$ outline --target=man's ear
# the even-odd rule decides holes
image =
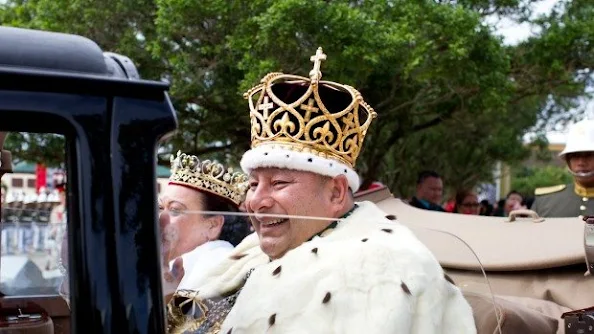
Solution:
[[[334,204],[341,205],[345,204],[348,199],[350,195],[349,182],[345,175],[338,175],[330,180],[329,185],[331,188],[331,203]]]

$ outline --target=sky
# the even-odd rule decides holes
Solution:
[[[516,44],[530,37],[534,32],[530,26],[526,23],[522,24],[518,24],[510,20],[503,18],[503,19],[494,16],[487,18],[487,22],[491,24],[496,23],[497,33],[503,36],[506,44]],[[534,11],[534,16],[538,16],[542,14],[548,14],[556,4],[560,2],[560,0],[542,0],[533,5]]]
[[[496,33],[502,36],[506,44],[514,45],[524,40],[538,32],[527,24],[518,24],[508,19],[493,17],[489,17],[486,21],[491,24],[494,24],[496,28]],[[542,0],[534,5],[534,15],[548,14],[556,4],[560,2],[560,0]],[[565,137],[568,129],[566,128],[562,130],[547,133],[547,137],[550,143],[565,143]],[[590,100],[583,103],[586,111],[583,118],[594,119],[594,100]]]

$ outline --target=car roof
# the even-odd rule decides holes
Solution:
[[[128,57],[110,52],[104,52],[97,43],[87,38],[76,35],[10,27],[0,27],[0,85],[0,89],[75,93],[93,95],[111,95],[135,97],[146,99],[161,99],[163,92],[170,88],[167,82],[146,80],[141,79],[133,62]]]
[[[96,43],[82,36],[9,27],[0,27],[0,45],[5,46],[0,49],[0,66],[6,67],[75,72],[89,74],[108,75],[108,71],[102,50]]]

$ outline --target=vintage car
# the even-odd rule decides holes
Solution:
[[[487,217],[438,212],[418,209],[393,196],[386,187],[358,193],[357,200],[374,202],[382,209],[415,231],[417,235],[430,249],[450,276],[462,290],[475,311],[475,321],[480,333],[491,333],[499,331],[507,333],[594,333],[594,319],[593,315],[594,297],[590,289],[594,289],[594,220],[584,221],[583,217],[567,218],[542,218],[530,210],[512,211],[508,217]],[[484,297],[494,295],[496,310]],[[499,329],[493,321],[492,311],[498,313]],[[486,276],[489,284],[484,284]]]
[[[158,143],[176,128],[177,120],[167,93],[168,84],[141,80],[132,61],[124,56],[102,51],[94,42],[79,36],[5,27],[0,27],[0,147],[11,133],[50,133],[64,136],[68,179],[65,210],[68,214],[68,301],[57,293],[38,295],[1,294],[0,299],[0,333],[166,333],[166,322],[160,262],[159,231],[157,221],[156,151]],[[585,252],[592,240],[584,241],[586,223],[578,219],[526,219],[480,218],[418,210],[393,197],[386,188],[357,194],[357,199],[372,201],[412,229],[433,252],[472,305],[478,333],[590,333],[594,324],[586,311],[571,314],[562,321],[562,314],[594,305],[593,282],[585,263],[592,264],[591,252]],[[0,174],[11,173],[12,167],[10,152],[3,150]],[[22,265],[36,272],[36,265]]]

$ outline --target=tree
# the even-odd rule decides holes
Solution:
[[[13,132],[7,135],[4,149],[11,152],[13,159],[13,165],[22,161],[44,164],[51,167],[60,167],[65,161],[65,141],[63,136],[54,134],[27,133]]]
[[[512,180],[512,188],[526,196],[530,196],[534,194],[535,189],[541,187],[553,186],[561,184],[567,184],[572,182],[573,178],[566,168],[551,166],[544,166],[546,167],[524,168],[517,170]]]
[[[526,156],[522,138],[527,131],[545,129],[553,121],[565,118],[566,111],[574,107],[591,81],[594,4],[588,1],[574,0],[556,9],[551,15],[533,20],[542,30],[537,36],[517,46],[505,46],[483,20],[486,15],[498,14],[528,21],[531,0],[387,1],[256,0],[252,1],[110,0],[100,4],[89,0],[45,0],[9,1],[0,18],[10,17],[13,24],[80,33],[98,41],[102,47],[122,52],[139,61],[141,73],[148,78],[166,78],[172,82],[171,94],[178,113],[180,125],[176,136],[162,148],[165,154],[179,149],[236,163],[241,153],[249,147],[249,117],[247,103],[241,95],[268,72],[277,71],[306,75],[312,67],[308,57],[321,45],[329,58],[322,64],[323,78],[357,87],[379,116],[371,125],[358,168],[366,182],[378,179],[387,183],[398,193],[407,194],[419,169],[436,168],[452,187],[468,186],[490,179],[494,161],[514,163]]]
[[[97,1],[83,0],[10,0],[0,2],[0,25],[11,26],[77,34],[87,37],[97,42],[103,49],[131,56],[143,77],[150,79],[159,79],[164,70],[159,59],[153,58],[147,44],[149,40],[155,40],[156,32],[153,22],[156,8],[153,1],[147,0],[124,1],[114,0]],[[65,162],[65,143],[63,137],[51,134],[23,133],[11,133],[8,137],[4,148],[12,152],[15,162],[22,160],[46,164],[50,166],[57,166]]]
[[[321,44],[329,57],[323,68],[325,78],[357,87],[379,114],[369,133],[364,154],[359,160],[361,172],[370,180],[389,174],[390,162],[395,160],[401,163],[398,168],[408,169],[408,160],[386,153],[396,151],[408,139],[447,120],[467,121],[472,116],[508,113],[507,104],[512,88],[506,75],[509,70],[509,60],[505,49],[486,27],[481,26],[479,15],[462,7],[441,5],[430,2],[399,2],[395,5],[366,2],[361,3],[289,0],[281,1],[253,1],[248,4],[237,2],[225,7],[219,1],[195,2],[163,0],[159,2],[158,26],[163,36],[177,36],[158,49],[161,55],[169,59],[175,74],[172,91],[175,98],[186,100],[185,94],[193,97],[191,101],[209,110],[198,114],[207,118],[195,121],[203,125],[201,131],[209,131],[207,123],[216,122],[229,124],[229,145],[244,151],[248,143],[246,103],[241,100],[240,93],[257,83],[266,72],[275,71],[307,75],[311,67],[309,56]],[[522,127],[529,127],[537,118],[523,117]],[[245,125],[236,128],[239,119],[244,119]],[[210,80],[210,85],[195,85]],[[512,138],[519,139],[519,130]],[[199,20],[204,24],[194,24]]]

